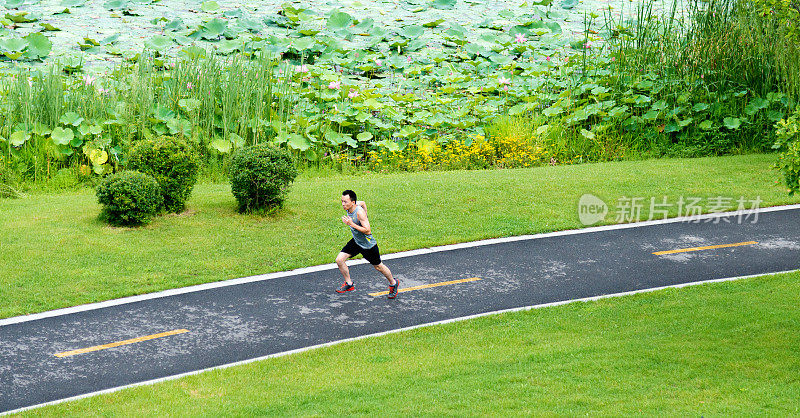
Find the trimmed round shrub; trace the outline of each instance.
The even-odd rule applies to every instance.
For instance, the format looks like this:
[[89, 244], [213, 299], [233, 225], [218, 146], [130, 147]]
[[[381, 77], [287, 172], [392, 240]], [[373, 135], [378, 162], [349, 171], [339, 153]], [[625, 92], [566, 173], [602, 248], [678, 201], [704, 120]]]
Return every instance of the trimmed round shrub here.
[[102, 214], [109, 223], [116, 225], [138, 225], [148, 223], [159, 211], [163, 202], [161, 189], [157, 181], [149, 175], [135, 171], [122, 171], [105, 178], [96, 190], [99, 203], [103, 205]]
[[139, 141], [133, 148], [129, 157], [128, 164], [129, 169], [139, 171], [155, 178], [161, 188], [163, 197], [163, 207], [166, 212], [177, 213], [182, 212], [196, 182], [199, 168], [199, 159], [195, 150], [185, 141], [165, 136], [155, 139]]
[[281, 207], [289, 187], [298, 174], [295, 164], [288, 151], [267, 145], [257, 145], [238, 149], [231, 158], [230, 173], [232, 192], [238, 203], [238, 212], [250, 212]]

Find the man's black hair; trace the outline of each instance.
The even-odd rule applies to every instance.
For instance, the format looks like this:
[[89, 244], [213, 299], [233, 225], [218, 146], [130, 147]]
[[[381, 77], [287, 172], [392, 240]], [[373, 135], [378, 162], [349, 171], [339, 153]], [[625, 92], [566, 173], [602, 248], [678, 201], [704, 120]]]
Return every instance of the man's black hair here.
[[347, 196], [352, 200], [350, 201], [356, 202], [357, 200], [356, 194], [354, 191], [350, 190], [346, 190], [342, 192], [342, 196], [348, 195]]

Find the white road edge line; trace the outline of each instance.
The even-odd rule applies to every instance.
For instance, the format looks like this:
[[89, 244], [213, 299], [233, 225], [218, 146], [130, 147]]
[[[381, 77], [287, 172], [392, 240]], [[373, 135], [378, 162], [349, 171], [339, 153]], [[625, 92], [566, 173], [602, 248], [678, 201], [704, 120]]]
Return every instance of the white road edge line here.
[[277, 357], [299, 353], [315, 349], [333, 346], [342, 343], [391, 334], [420, 328], [457, 322], [491, 315], [537, 309], [562, 305], [579, 302], [587, 302], [610, 298], [626, 296], [642, 293], [647, 293], [660, 290], [731, 281], [756, 277], [769, 276], [788, 273], [800, 272], [800, 269], [784, 271], [708, 280], [671, 285], [603, 295], [541, 304], [488, 312], [417, 325], [330, 342], [283, 352], [208, 368], [112, 388], [39, 404], [0, 413], [0, 416], [42, 407], [81, 399], [98, 395], [112, 393], [123, 389], [154, 384], [210, 371], [228, 368]]
[[[673, 218], [632, 223], [615, 224], [529, 235], [489, 239], [413, 250], [382, 255], [382, 259], [388, 260], [438, 252], [495, 244], [560, 236], [581, 234], [612, 230], [634, 228], [671, 223], [708, 219], [731, 216], [744, 216], [750, 214], [800, 209], [800, 204], [776, 206], [750, 210], [714, 213], [695, 216]], [[338, 268], [335, 263], [321, 265], [302, 268], [292, 270], [202, 284], [173, 289], [152, 293], [116, 299], [27, 315], [0, 319], [0, 326], [4, 326], [47, 318], [126, 304], [147, 300], [235, 285], [327, 270], [333, 270]], [[350, 265], [363, 264], [367, 261], [363, 259], [353, 261]]]

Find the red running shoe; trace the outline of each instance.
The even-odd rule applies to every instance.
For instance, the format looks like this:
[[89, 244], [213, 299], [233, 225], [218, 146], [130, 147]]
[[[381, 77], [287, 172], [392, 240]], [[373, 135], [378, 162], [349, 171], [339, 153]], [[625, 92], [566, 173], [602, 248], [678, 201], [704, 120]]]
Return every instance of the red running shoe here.
[[343, 283], [340, 288], [335, 290], [338, 293], [343, 293], [354, 290], [354, 284], [351, 284]]

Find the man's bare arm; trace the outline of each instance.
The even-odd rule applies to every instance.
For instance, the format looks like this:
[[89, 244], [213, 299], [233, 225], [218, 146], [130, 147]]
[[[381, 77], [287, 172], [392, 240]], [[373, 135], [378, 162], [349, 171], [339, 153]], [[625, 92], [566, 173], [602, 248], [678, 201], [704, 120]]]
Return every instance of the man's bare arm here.
[[356, 204], [362, 208], [365, 214], [367, 213], [367, 209], [366, 204], [364, 201], [357, 201]]
[[353, 223], [352, 227], [357, 230], [367, 235], [371, 235], [371, 228], [365, 211], [357, 214], [358, 219], [361, 224], [361, 226], [356, 225]]

